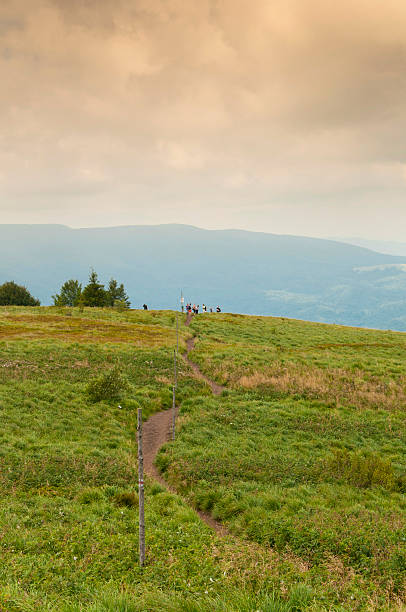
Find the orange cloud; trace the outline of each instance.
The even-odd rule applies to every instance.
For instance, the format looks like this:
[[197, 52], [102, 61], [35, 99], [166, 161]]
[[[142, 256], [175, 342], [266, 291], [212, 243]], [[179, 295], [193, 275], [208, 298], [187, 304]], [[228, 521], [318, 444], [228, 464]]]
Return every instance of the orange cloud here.
[[[0, 75], [4, 86], [0, 95], [1, 126], [0, 157], [3, 178], [0, 184], [6, 213], [12, 217], [17, 192], [21, 211], [38, 209], [38, 193], [45, 201], [51, 191], [56, 215], [68, 200], [71, 213], [86, 221], [96, 206], [92, 189], [97, 185], [97, 197], [107, 203], [113, 197], [124, 222], [138, 221], [139, 200], [152, 202], [165, 218], [168, 205], [181, 214], [190, 197], [218, 211], [220, 201], [229, 212], [234, 203], [242, 226], [244, 206], [268, 207], [272, 218], [272, 206], [308, 210], [322, 196], [331, 207], [366, 206], [369, 197], [377, 206], [383, 192], [397, 213], [401, 212], [405, 196], [403, 169], [405, 163], [406, 95], [406, 6], [403, 0], [342, 0], [339, 4], [316, 0], [200, 0], [194, 3], [183, 0], [69, 0], [3, 0], [0, 9]], [[53, 205], [47, 203], [43, 219]]]

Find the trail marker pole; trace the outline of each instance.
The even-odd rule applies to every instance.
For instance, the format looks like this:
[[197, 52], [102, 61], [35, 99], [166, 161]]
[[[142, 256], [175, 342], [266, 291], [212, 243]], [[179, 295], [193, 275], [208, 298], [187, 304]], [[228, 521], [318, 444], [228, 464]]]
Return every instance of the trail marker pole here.
[[145, 527], [144, 504], [144, 478], [143, 461], [142, 438], [142, 409], [138, 409], [137, 418], [137, 430], [138, 452], [138, 482], [139, 504], [139, 562], [141, 567], [143, 567], [145, 563]]
[[179, 327], [178, 314], [178, 310], [176, 313], [176, 346], [177, 346], [176, 351], [178, 354], [179, 350]]
[[175, 387], [175, 383], [173, 386], [172, 411], [172, 440], [175, 440], [175, 428], [176, 422], [175, 424], [176, 418], [176, 399], [175, 392], [176, 394]]
[[176, 398], [177, 376], [177, 354], [175, 350], [174, 351], [174, 381], [173, 386], [172, 409], [172, 440], [175, 440], [176, 410]]

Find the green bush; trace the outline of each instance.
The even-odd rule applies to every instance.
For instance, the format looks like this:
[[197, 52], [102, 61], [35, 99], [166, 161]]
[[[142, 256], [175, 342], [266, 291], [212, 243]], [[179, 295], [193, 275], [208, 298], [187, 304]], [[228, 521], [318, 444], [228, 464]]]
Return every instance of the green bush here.
[[98, 503], [104, 499], [103, 491], [99, 488], [87, 487], [80, 492], [77, 497], [77, 501], [82, 504], [87, 505], [96, 502]]
[[26, 287], [18, 285], [13, 281], [10, 281], [5, 283], [0, 286], [0, 305], [10, 305], [33, 306], [39, 306], [40, 304], [39, 300], [35, 299], [26, 288]]
[[114, 497], [114, 501], [117, 506], [133, 507], [138, 505], [138, 496], [134, 492], [124, 491], [126, 492], [117, 493]]
[[115, 367], [89, 382], [86, 388], [86, 394], [90, 401], [94, 403], [105, 400], [108, 401], [118, 400], [121, 398], [125, 391], [129, 389], [129, 384], [125, 377], [121, 373], [118, 367], [116, 365]]
[[375, 486], [381, 486], [386, 489], [391, 490], [395, 489], [396, 481], [391, 463], [375, 453], [363, 452], [352, 452], [345, 449], [334, 449], [333, 454], [326, 462], [326, 471], [338, 479], [360, 488], [367, 488]]

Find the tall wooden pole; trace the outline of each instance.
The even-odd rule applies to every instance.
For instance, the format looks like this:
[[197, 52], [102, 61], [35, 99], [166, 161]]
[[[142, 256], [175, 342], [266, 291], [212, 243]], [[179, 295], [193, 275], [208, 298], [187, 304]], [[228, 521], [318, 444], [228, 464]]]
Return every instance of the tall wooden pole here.
[[142, 410], [140, 407], [137, 414], [137, 427], [138, 449], [138, 482], [139, 504], [139, 562], [141, 567], [143, 567], [145, 563], [145, 527], [144, 504], [144, 478], [143, 461], [142, 438]]
[[176, 416], [176, 398], [177, 376], [177, 354], [175, 350], [174, 351], [174, 379], [173, 386], [172, 409], [172, 439], [175, 440], [175, 436]]
[[178, 355], [179, 349], [179, 325], [178, 314], [178, 310], [176, 313], [176, 347], [177, 345], [176, 351]]
[[176, 399], [175, 392], [176, 394], [175, 387], [175, 383], [173, 386], [172, 411], [172, 440], [175, 440], [175, 435], [176, 417]]

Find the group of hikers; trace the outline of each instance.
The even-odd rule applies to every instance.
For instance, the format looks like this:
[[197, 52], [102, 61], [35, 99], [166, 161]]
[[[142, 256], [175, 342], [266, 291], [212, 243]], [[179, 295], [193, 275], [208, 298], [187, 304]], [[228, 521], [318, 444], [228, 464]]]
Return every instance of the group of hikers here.
[[[198, 305], [189, 303], [187, 304], [186, 305], [186, 310], [187, 314], [194, 312], [192, 313], [196, 315], [200, 312], [199, 311], [200, 305]], [[208, 308], [204, 303], [202, 306], [202, 312], [204, 313], [208, 312], [212, 313], [213, 312], [213, 308], [211, 306], [208, 310]], [[215, 310], [215, 312], [220, 313], [221, 309], [218, 305]]]
[[[200, 306], [194, 304], [188, 303], [186, 306], [186, 310], [187, 314], [194, 312], [192, 313], [194, 314], [198, 314]], [[202, 312], [207, 312], [214, 313], [213, 308], [208, 308], [204, 303], [202, 306]], [[220, 313], [221, 309], [218, 305], [215, 310], [215, 312]], [[143, 307], [144, 310], [148, 310], [148, 306], [144, 302]], [[182, 306], [182, 313], [183, 311], [183, 304]]]

